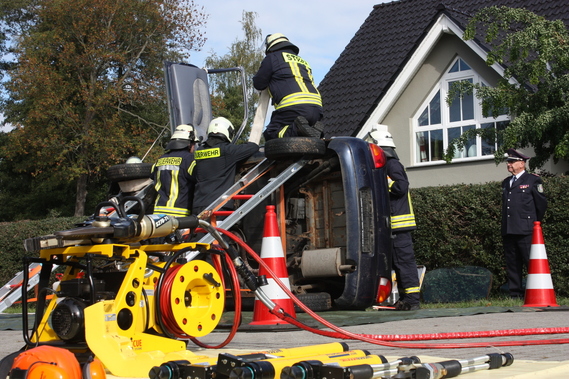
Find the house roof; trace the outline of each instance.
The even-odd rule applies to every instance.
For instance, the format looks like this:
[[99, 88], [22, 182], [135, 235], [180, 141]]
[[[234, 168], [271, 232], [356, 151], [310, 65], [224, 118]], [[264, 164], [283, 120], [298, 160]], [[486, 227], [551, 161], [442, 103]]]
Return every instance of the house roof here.
[[374, 6], [372, 11], [321, 82], [319, 88], [323, 98], [325, 131], [327, 137], [337, 135], [356, 135], [375, 109], [436, 20], [443, 13], [463, 29], [470, 18], [481, 8], [492, 6], [506, 6], [514, 8], [525, 8], [550, 20], [561, 19], [569, 26], [569, 7], [566, 0], [399, 0]]

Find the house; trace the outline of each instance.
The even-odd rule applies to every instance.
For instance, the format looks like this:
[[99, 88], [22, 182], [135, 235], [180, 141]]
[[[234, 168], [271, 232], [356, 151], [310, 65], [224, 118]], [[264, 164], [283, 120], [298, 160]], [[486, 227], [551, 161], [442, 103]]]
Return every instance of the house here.
[[[479, 101], [473, 96], [459, 99], [449, 107], [445, 100], [449, 86], [456, 81], [468, 80], [493, 86], [503, 73], [503, 68], [497, 64], [490, 67], [485, 63], [487, 49], [474, 40], [465, 41], [461, 38], [467, 22], [479, 9], [493, 5], [524, 8], [552, 20], [561, 19], [569, 26], [569, 4], [562, 0], [400, 0], [376, 5], [318, 87], [323, 95], [325, 136], [346, 135], [364, 137], [377, 124], [385, 125], [393, 136], [401, 162], [405, 165], [412, 185], [418, 187], [464, 183], [481, 183], [501, 180], [508, 175], [504, 164], [496, 165], [493, 155], [497, 147], [494, 142], [478, 138], [456, 154], [452, 164], [446, 164], [442, 157], [448, 142], [470, 128], [505, 128], [508, 124], [508, 115], [483, 118]], [[556, 165], [550, 160], [543, 169], [552, 173], [566, 172], [569, 168], [566, 161]], [[531, 157], [531, 149], [520, 149]]]

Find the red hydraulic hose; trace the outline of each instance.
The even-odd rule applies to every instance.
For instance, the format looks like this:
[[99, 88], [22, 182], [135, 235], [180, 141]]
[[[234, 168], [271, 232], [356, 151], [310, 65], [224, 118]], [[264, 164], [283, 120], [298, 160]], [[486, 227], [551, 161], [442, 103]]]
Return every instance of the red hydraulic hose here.
[[278, 317], [294, 325], [317, 334], [333, 338], [352, 339], [384, 346], [406, 348], [434, 349], [465, 348], [496, 346], [520, 346], [554, 344], [562, 344], [569, 343], [569, 338], [541, 340], [511, 341], [496, 341], [491, 343], [485, 342], [451, 343], [400, 343], [387, 341], [399, 341], [466, 338], [481, 338], [501, 336], [549, 334], [556, 334], [569, 333], [569, 328], [548, 328], [490, 331], [455, 333], [420, 334], [412, 335], [368, 335], [352, 333], [336, 326], [319, 316], [307, 307], [278, 279], [274, 273], [251, 248], [230, 232], [216, 227], [217, 230], [231, 238], [243, 248], [262, 266], [266, 269], [269, 274], [293, 301], [297, 305], [306, 313], [325, 326], [335, 331], [335, 333], [313, 328], [299, 321], [287, 314], [277, 305], [269, 311]]
[[[233, 288], [236, 288], [234, 297], [235, 305], [235, 314], [231, 330], [225, 340], [219, 344], [214, 346], [203, 343], [196, 338], [188, 335], [179, 327], [172, 310], [170, 301], [171, 297], [172, 285], [178, 271], [183, 265], [177, 266], [168, 270], [165, 274], [164, 280], [158, 301], [158, 305], [161, 311], [164, 326], [174, 337], [187, 340], [188, 338], [197, 345], [204, 348], [208, 348], [217, 349], [226, 346], [234, 337], [241, 322], [241, 294], [239, 290], [239, 281], [237, 273], [232, 261], [227, 254], [222, 254], [226, 261], [228, 266]], [[219, 268], [215, 268], [220, 272], [220, 276], [224, 276]]]

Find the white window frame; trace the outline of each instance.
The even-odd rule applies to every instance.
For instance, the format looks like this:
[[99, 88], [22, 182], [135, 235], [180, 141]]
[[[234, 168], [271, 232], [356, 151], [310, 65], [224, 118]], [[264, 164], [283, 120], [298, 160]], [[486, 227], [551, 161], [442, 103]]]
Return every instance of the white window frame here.
[[[442, 157], [449, 144], [449, 131], [454, 128], [464, 128], [473, 127], [477, 128], [492, 123], [502, 129], [509, 121], [508, 115], [501, 115], [495, 118], [491, 116], [483, 118], [481, 102], [473, 95], [473, 119], [450, 122], [450, 108], [446, 102], [446, 98], [449, 90], [449, 83], [464, 80], [470, 80], [474, 83], [487, 84], [479, 74], [475, 72], [465, 59], [457, 55], [446, 68], [439, 81], [430, 92], [416, 114], [412, 118], [413, 131], [412, 138], [413, 166], [446, 164]], [[482, 137], [477, 136], [471, 146], [456, 152], [452, 162], [470, 162], [476, 160], [489, 160], [494, 158], [493, 152], [482, 156], [482, 149], [488, 150], [488, 143], [483, 144]], [[440, 90], [440, 123], [419, 126], [419, 118]], [[430, 136], [427, 145], [428, 150], [422, 150], [418, 142], [418, 133], [426, 131], [428, 137], [434, 132], [440, 133], [442, 130], [442, 152], [441, 156], [433, 156]], [[470, 69], [451, 73], [449, 71], [454, 64], [460, 59], [471, 67]], [[494, 142], [494, 146], [489, 146], [494, 152], [498, 145]]]

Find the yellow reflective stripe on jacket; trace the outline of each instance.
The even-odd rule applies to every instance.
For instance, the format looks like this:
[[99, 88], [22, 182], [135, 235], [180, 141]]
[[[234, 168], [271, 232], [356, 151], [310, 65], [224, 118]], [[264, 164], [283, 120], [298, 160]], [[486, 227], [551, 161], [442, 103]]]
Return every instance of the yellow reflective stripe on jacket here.
[[190, 211], [186, 209], [173, 207], [163, 206], [155, 206], [154, 210], [154, 214], [165, 214], [180, 217], [185, 217], [191, 215]]
[[310, 93], [304, 81], [304, 77], [300, 71], [299, 64], [304, 65], [310, 74], [311, 70], [309, 64], [304, 60], [298, 56], [290, 53], [283, 52], [283, 57], [284, 61], [288, 63], [291, 69], [293, 75], [299, 87], [300, 91], [306, 93]]
[[193, 175], [193, 171], [196, 165], [196, 161], [194, 159], [190, 165], [190, 167], [188, 169], [188, 173], [191, 175]]
[[322, 106], [321, 95], [307, 92], [297, 92], [284, 97], [279, 104], [275, 105], [275, 109], [280, 109], [289, 106], [301, 104], [310, 104], [315, 105]]
[[177, 171], [172, 171], [171, 177], [171, 181], [170, 190], [168, 201], [166, 205], [166, 207], [174, 208], [174, 204], [175, 204], [179, 194], [178, 188], [179, 184], [179, 170], [175, 170]]
[[283, 138], [284, 135], [286, 131], [289, 127], [291, 125], [287, 125], [281, 129], [278, 134], [278, 138]]
[[408, 198], [409, 208], [411, 213], [393, 216], [391, 216], [391, 224], [392, 230], [410, 227], [416, 227], [416, 223], [412, 204], [409, 192], [407, 196]]

